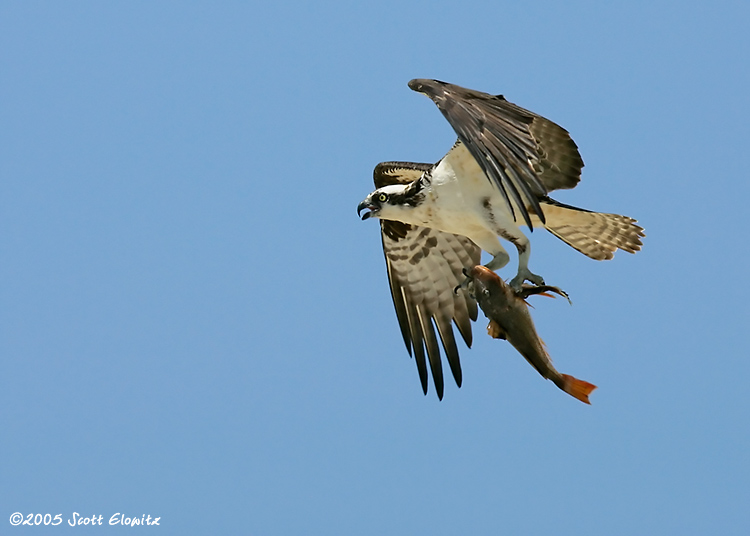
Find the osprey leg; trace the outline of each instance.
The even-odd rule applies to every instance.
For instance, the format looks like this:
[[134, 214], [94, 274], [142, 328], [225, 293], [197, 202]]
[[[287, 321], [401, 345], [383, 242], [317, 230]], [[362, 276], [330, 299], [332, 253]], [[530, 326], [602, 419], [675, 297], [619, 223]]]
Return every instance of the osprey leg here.
[[[474, 234], [469, 237], [475, 244], [492, 255], [493, 257], [485, 266], [494, 272], [506, 266], [510, 260], [510, 256], [500, 243], [497, 236], [493, 232], [485, 231], [481, 233]], [[473, 269], [473, 266], [468, 266], [464, 268], [464, 275], [468, 276], [454, 289], [454, 293], [458, 293], [458, 289], [466, 289], [471, 279], [467, 274], [467, 270]]]
[[[486, 264], [484, 266], [494, 272], [502, 268], [508, 264], [510, 257], [506, 250], [496, 241], [496, 247], [492, 249], [495, 251], [493, 259]], [[466, 289], [473, 278], [468, 276], [467, 270], [474, 267], [465, 267], [463, 272], [466, 277], [454, 290], [457, 295], [459, 289]]]
[[519, 263], [517, 275], [511, 280], [510, 285], [516, 292], [520, 291], [524, 281], [528, 281], [538, 286], [545, 284], [544, 279], [540, 276], [531, 272], [528, 267], [530, 255], [530, 243], [526, 235], [520, 234], [520, 237], [512, 237], [511, 241], [517, 248], [519, 256]]
[[[524, 281], [528, 281], [536, 285], [544, 285], [544, 279], [540, 276], [531, 272], [528, 267], [530, 255], [530, 243], [527, 237], [520, 232], [515, 236], [506, 236], [504, 237], [514, 244], [518, 250], [519, 262], [517, 275], [511, 280], [510, 285], [515, 291], [520, 291]], [[493, 259], [484, 266], [491, 270], [496, 271], [508, 264], [510, 258], [508, 254], [495, 237], [495, 242], [494, 247], [490, 248], [488, 243], [477, 244], [484, 249], [494, 255]]]
[[502, 268], [508, 264], [510, 257], [508, 253], [500, 246], [500, 250], [496, 253], [494, 255], [493, 259], [486, 264], [485, 266], [492, 271], [496, 271]]

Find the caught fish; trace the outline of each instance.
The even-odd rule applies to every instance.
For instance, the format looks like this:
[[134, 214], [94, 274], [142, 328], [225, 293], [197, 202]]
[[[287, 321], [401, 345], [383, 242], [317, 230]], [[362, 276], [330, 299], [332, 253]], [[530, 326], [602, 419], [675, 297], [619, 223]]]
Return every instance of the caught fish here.
[[536, 332], [525, 298], [534, 294], [538, 294], [550, 296], [551, 292], [569, 298], [560, 288], [545, 285], [529, 287], [525, 286], [517, 293], [495, 273], [482, 265], [478, 265], [464, 272], [468, 279], [467, 284], [468, 291], [477, 301], [484, 314], [490, 321], [487, 329], [490, 337], [507, 340], [545, 378], [550, 380], [560, 389], [584, 403], [590, 404], [589, 395], [597, 387], [590, 383], [559, 372], [555, 369], [544, 344]]

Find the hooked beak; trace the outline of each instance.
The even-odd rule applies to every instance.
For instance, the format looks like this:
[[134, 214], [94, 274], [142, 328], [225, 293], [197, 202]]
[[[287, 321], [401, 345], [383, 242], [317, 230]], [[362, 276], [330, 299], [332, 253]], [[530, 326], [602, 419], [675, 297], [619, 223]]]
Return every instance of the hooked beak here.
[[361, 220], [363, 221], [371, 217], [378, 208], [370, 202], [369, 197], [364, 200], [358, 205], [357, 209], [358, 217], [363, 210], [368, 210], [370, 211], [365, 213], [361, 215]]

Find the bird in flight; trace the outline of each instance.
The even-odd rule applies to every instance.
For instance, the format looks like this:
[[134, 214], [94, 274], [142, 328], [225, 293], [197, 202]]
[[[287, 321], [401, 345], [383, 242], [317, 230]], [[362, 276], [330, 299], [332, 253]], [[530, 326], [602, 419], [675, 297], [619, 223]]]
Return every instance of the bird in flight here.
[[577, 250], [595, 260], [611, 259], [617, 249], [633, 253], [641, 249], [644, 231], [631, 217], [589, 211], [558, 202], [547, 196], [552, 190], [573, 188], [578, 184], [583, 164], [577, 146], [565, 129], [545, 118], [507, 101], [502, 95], [492, 95], [436, 80], [416, 79], [409, 82], [409, 87], [433, 100], [455, 131], [459, 139], [438, 163], [384, 162], [374, 167], [375, 188], [357, 207], [362, 219], [379, 218], [390, 287], [403, 339], [409, 353], [415, 356], [423, 391], [427, 393], [427, 358], [439, 399], [444, 388], [438, 336], [458, 387], [462, 383], [460, 362], [452, 325], [456, 326], [468, 347], [472, 346], [471, 321], [477, 319], [477, 305], [467, 292], [454, 293], [456, 285], [464, 281], [463, 270], [479, 264], [482, 249], [493, 257], [485, 266], [494, 271], [503, 268], [511, 259], [498, 238], [512, 243], [518, 251], [518, 271], [509, 284], [519, 292], [525, 280], [543, 286], [543, 278], [529, 270], [530, 243], [519, 227], [525, 224], [530, 229], [541, 226]]

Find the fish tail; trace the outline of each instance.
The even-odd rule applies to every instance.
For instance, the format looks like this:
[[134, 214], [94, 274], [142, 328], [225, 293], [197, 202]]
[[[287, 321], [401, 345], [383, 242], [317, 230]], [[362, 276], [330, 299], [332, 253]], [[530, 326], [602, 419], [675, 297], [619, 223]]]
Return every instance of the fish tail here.
[[588, 382], [576, 378], [566, 374], [561, 374], [563, 381], [561, 386], [560, 384], [561, 389], [575, 398], [587, 404], [590, 404], [589, 397], [592, 391], [596, 389], [597, 386]]

